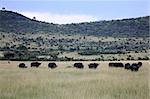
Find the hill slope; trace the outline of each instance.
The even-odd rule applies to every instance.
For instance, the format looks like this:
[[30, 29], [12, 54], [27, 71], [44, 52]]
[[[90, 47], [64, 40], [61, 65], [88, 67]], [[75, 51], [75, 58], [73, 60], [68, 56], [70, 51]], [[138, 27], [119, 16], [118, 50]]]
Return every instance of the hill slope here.
[[29, 33], [44, 32], [56, 32], [57, 30], [57, 25], [55, 25], [47, 23], [34, 20], [28, 18], [18, 13], [10, 11], [2, 11], [1, 9], [0, 14], [0, 31], [6, 32], [21, 33], [19, 32]]
[[145, 37], [149, 36], [149, 16], [136, 18], [125, 19], [121, 20], [103, 21], [92, 22], [86, 23], [88, 22], [76, 24], [67, 24], [61, 25], [50, 23], [43, 22], [30, 19], [22, 15], [15, 12], [9, 11], [4, 11], [0, 10], [0, 31], [5, 32], [22, 33], [35, 33], [39, 32], [48, 33], [52, 33], [75, 34], [79, 34], [96, 35], [103, 36], [122, 37]]

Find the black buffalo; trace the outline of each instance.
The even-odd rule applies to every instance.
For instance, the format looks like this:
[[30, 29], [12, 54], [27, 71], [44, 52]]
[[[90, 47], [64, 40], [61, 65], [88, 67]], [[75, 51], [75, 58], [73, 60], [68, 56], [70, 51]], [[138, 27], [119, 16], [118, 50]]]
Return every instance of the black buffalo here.
[[36, 62], [32, 62], [31, 65], [31, 67], [35, 67], [38, 68], [41, 64], [42, 63]]
[[126, 63], [124, 68], [128, 70], [134, 71], [138, 71], [141, 66], [142, 66], [142, 62], [137, 62], [139, 63], [134, 63], [131, 65], [128, 63]]
[[131, 71], [138, 71], [140, 67], [141, 66], [136, 63], [133, 63], [130, 67]]
[[124, 67], [125, 69], [129, 70], [131, 65], [129, 64], [131, 63], [126, 63]]
[[97, 63], [92, 63], [88, 64], [89, 68], [92, 69], [96, 69], [97, 68], [99, 64]]
[[21, 63], [17, 66], [20, 68], [26, 68], [28, 67], [24, 64], [26, 63]]
[[109, 67], [124, 67], [123, 63], [109, 63]]
[[81, 63], [74, 63], [74, 67], [76, 68], [83, 69], [84, 67], [85, 66]]
[[53, 69], [57, 67], [56, 63], [49, 63], [48, 66], [49, 68]]

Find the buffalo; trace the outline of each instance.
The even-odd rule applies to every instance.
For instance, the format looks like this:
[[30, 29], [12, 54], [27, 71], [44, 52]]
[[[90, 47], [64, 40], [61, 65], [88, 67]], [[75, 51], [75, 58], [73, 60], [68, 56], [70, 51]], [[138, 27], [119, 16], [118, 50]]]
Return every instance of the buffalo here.
[[41, 64], [42, 63], [36, 62], [32, 62], [31, 65], [31, 67], [35, 67], [38, 68]]
[[92, 69], [96, 69], [97, 68], [99, 64], [97, 63], [92, 63], [88, 64], [89, 68]]
[[134, 63], [131, 65], [128, 63], [125, 64], [125, 69], [133, 71], [138, 71], [141, 66], [142, 66], [142, 62], [137, 62], [139, 63]]
[[130, 68], [130, 63], [126, 63], [124, 67], [125, 69], [129, 70]]
[[56, 63], [49, 63], [48, 66], [49, 68], [53, 69], [57, 67]]
[[138, 71], [141, 66], [142, 66], [142, 62], [137, 62], [139, 63], [133, 63], [130, 67], [131, 71]]
[[26, 68], [28, 67], [24, 64], [26, 63], [21, 63], [17, 66], [20, 68]]
[[133, 63], [130, 67], [131, 71], [138, 71], [140, 66], [136, 63]]
[[109, 63], [109, 67], [124, 67], [123, 63]]
[[85, 66], [81, 63], [74, 63], [74, 67], [76, 68], [83, 69], [84, 67]]

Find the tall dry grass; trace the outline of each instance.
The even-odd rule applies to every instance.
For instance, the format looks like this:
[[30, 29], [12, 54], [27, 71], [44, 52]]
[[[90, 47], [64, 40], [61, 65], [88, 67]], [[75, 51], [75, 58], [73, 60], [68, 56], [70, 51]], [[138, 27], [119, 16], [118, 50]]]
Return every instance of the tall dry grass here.
[[[42, 63], [41, 67], [37, 68], [33, 68], [21, 69], [17, 68], [17, 64], [19, 64], [19, 62], [12, 62], [9, 64], [5, 61], [1, 61], [0, 64], [0, 99], [148, 99], [149, 91], [149, 78], [150, 78], [148, 74], [149, 72], [149, 63], [147, 62], [142, 62], [144, 63], [142, 68], [137, 72], [133, 72], [125, 70], [121, 68], [108, 68], [108, 62], [100, 62], [99, 61], [100, 65], [97, 70], [89, 70], [86, 66], [86, 68], [82, 70], [80, 70], [73, 68], [65, 68], [68, 66], [72, 66], [73, 62], [58, 62], [56, 63], [60, 66], [59, 67], [53, 70], [48, 69], [47, 66], [48, 62], [42, 62]], [[84, 65], [87, 66], [88, 62], [84, 62]], [[32, 62], [26, 62], [27, 66], [28, 65]]]

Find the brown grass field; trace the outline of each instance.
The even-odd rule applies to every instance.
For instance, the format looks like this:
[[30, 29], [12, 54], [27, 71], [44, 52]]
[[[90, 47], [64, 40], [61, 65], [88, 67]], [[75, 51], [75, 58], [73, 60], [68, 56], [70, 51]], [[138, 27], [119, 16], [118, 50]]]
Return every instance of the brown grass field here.
[[[149, 74], [149, 70], [150, 62], [148, 61], [143, 61], [143, 65], [138, 72], [132, 72], [128, 70], [126, 70], [122, 68], [109, 68], [108, 65], [109, 61], [100, 62], [96, 62], [100, 64], [98, 68], [96, 70], [92, 70], [88, 69], [87, 64], [90, 63], [94, 63], [89, 61], [87, 62], [81, 62], [85, 65], [85, 69], [80, 70], [75, 68], [67, 68], [68, 66], [72, 66], [74, 62], [55, 62], [58, 66], [58, 68], [52, 70], [47, 68], [47, 64], [50, 62], [42, 62], [41, 66], [38, 68], [31, 68], [30, 65], [31, 62], [25, 62], [29, 67], [25, 69], [21, 69], [16, 66], [22, 61], [15, 62], [17, 61], [10, 61], [10, 65], [7, 61], [0, 61], [0, 99], [149, 99], [150, 78]], [[131, 63], [138, 62], [136, 61], [121, 61], [124, 63], [130, 62]]]

